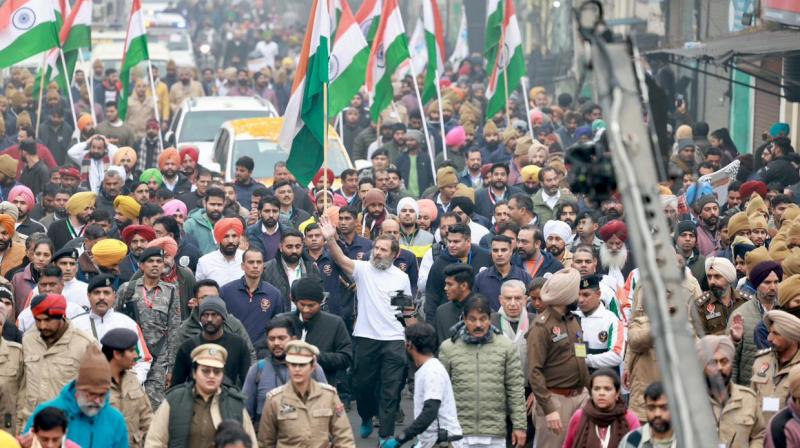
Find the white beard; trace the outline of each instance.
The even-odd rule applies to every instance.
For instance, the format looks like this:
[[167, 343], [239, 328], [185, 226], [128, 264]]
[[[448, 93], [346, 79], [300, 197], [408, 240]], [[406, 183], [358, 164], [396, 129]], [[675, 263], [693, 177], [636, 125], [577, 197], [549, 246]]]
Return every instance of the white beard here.
[[623, 246], [621, 250], [616, 254], [612, 254], [610, 250], [604, 244], [600, 249], [600, 261], [602, 266], [610, 270], [616, 269], [620, 271], [626, 262], [628, 254], [627, 247]]

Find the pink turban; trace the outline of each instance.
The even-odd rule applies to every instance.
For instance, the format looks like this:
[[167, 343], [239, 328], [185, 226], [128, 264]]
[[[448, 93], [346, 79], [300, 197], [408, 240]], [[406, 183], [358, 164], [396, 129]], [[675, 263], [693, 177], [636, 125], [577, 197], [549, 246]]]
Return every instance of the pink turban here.
[[178, 252], [178, 245], [172, 237], [167, 236], [165, 237], [157, 238], [151, 241], [147, 244], [147, 248], [154, 248], [152, 247], [160, 248], [166, 253], [171, 256], [176, 256]]
[[13, 202], [17, 197], [22, 197], [27, 204], [28, 209], [28, 213], [30, 213], [35, 204], [35, 197], [31, 189], [23, 185], [17, 185], [10, 190], [8, 197], [9, 202]]
[[578, 298], [581, 275], [575, 268], [565, 268], [555, 273], [547, 279], [541, 290], [541, 299], [545, 304], [555, 306], [565, 306], [574, 303]]
[[188, 209], [184, 202], [180, 200], [176, 199], [171, 199], [165, 203], [162, 207], [165, 216], [174, 216], [177, 212], [181, 212], [185, 218], [188, 214]]
[[240, 236], [244, 233], [244, 228], [242, 222], [239, 218], [223, 218], [218, 221], [214, 226], [213, 232], [215, 239], [217, 243], [221, 243], [227, 233], [231, 230], [233, 230]]
[[436, 205], [432, 200], [428, 199], [421, 199], [417, 201], [417, 203], [419, 209], [419, 213], [428, 215], [432, 221], [435, 221], [438, 215], [438, 209]]
[[466, 138], [466, 134], [464, 128], [461, 126], [456, 126], [449, 131], [446, 135], [445, 140], [447, 147], [459, 148], [465, 144]]

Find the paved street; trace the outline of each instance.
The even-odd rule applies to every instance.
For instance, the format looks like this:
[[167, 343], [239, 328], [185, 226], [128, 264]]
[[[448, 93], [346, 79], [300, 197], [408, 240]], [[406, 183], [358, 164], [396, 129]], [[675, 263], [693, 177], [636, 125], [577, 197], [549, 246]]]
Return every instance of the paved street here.
[[[354, 434], [356, 441], [356, 446], [359, 448], [376, 447], [378, 444], [378, 428], [376, 427], [371, 436], [367, 439], [360, 439], [358, 436], [358, 430], [361, 420], [357, 412], [355, 402], [353, 402], [352, 408], [348, 415]], [[396, 434], [398, 432], [413, 421], [412, 397], [408, 390], [404, 388], [403, 392], [401, 406], [405, 413], [405, 417], [404, 424], [400, 425], [396, 425]], [[410, 444], [403, 446], [411, 446]]]

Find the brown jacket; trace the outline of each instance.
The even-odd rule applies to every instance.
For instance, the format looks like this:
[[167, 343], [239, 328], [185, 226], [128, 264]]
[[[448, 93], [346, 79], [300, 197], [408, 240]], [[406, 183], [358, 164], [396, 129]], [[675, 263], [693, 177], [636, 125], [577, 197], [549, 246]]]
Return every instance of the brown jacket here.
[[646, 411], [644, 401], [644, 391], [650, 384], [661, 379], [659, 368], [656, 357], [650, 321], [643, 308], [641, 298], [642, 288], [637, 288], [634, 297], [632, 308], [631, 320], [629, 321], [627, 350], [625, 356], [625, 370], [627, 378], [627, 386], [630, 391], [629, 409], [636, 414], [640, 421], [646, 421]]
[[730, 307], [727, 307], [721, 302], [709, 291], [705, 292], [701, 297], [695, 300], [690, 307], [690, 313], [689, 317], [698, 338], [708, 335], [724, 335], [726, 330], [728, 321], [735, 310], [747, 301], [756, 299], [751, 294], [737, 290], [731, 290], [731, 297], [732, 303]]
[[50, 347], [46, 346], [38, 331], [25, 333], [22, 344], [24, 356], [24, 380], [19, 391], [21, 407], [18, 413], [18, 422], [20, 429], [38, 405], [56, 397], [64, 386], [72, 380], [76, 379], [82, 357], [89, 346], [96, 343], [91, 336], [67, 323], [67, 329], [58, 341]]
[[730, 382], [730, 397], [723, 405], [712, 398], [711, 402], [713, 411], [719, 422], [718, 436], [720, 443], [730, 448], [760, 448], [764, 446], [765, 432], [765, 425], [761, 409], [761, 403], [757, 402], [757, 396], [752, 389]]
[[11, 245], [7, 250], [3, 256], [2, 261], [0, 261], [0, 276], [4, 276], [11, 270], [17, 267], [22, 263], [25, 256], [25, 249], [24, 245], [14, 242]]
[[788, 380], [789, 372], [792, 368], [800, 363], [800, 350], [796, 352], [793, 358], [784, 366], [779, 366], [777, 354], [771, 349], [767, 349], [758, 353], [756, 358], [753, 363], [751, 382], [750, 386], [755, 392], [757, 396], [757, 403], [762, 405], [761, 409], [764, 416], [764, 421], [767, 422], [778, 412], [763, 410], [764, 398], [773, 399], [772, 404], [776, 404], [780, 410], [785, 406], [787, 397], [789, 396], [789, 382]]
[[22, 383], [24, 370], [22, 345], [18, 343], [0, 339], [0, 430], [4, 430], [12, 434], [17, 434], [17, 412], [19, 405], [18, 400], [19, 396], [18, 392]]
[[143, 388], [139, 383], [136, 375], [133, 371], [123, 372], [120, 384], [112, 379], [109, 401], [112, 406], [120, 411], [125, 418], [127, 426], [129, 438], [129, 446], [132, 448], [138, 448], [144, 446], [144, 438], [150, 425], [153, 414], [149, 400]]

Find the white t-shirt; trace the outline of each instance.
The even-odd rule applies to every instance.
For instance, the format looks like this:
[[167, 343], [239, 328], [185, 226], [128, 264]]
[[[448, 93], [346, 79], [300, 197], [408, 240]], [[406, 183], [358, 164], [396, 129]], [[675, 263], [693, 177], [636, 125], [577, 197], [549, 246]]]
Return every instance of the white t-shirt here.
[[446, 429], [450, 435], [462, 434], [462, 429], [459, 423], [457, 413], [451, 381], [444, 367], [438, 359], [432, 357], [420, 367], [415, 374], [414, 393], [414, 416], [415, 420], [421, 413], [426, 400], [440, 400], [440, 406], [438, 416], [438, 424], [435, 420], [418, 438], [420, 448], [427, 448], [435, 446], [439, 426]]
[[404, 331], [402, 326], [395, 316], [397, 310], [390, 305], [391, 297], [400, 289], [407, 295], [411, 295], [410, 281], [406, 273], [394, 266], [386, 270], [380, 270], [372, 266], [369, 261], [354, 260], [353, 277], [357, 285], [358, 315], [354, 329], [353, 336], [385, 341], [405, 340]]

